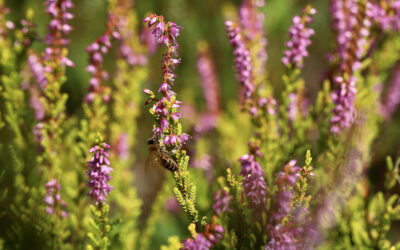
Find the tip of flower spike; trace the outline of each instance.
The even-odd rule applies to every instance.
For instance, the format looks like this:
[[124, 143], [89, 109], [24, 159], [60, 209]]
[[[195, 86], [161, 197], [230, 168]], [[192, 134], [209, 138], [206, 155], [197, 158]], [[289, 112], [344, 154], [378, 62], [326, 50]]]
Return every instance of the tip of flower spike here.
[[152, 91], [149, 89], [144, 89], [143, 92], [144, 93], [148, 95], [149, 95], [149, 96], [154, 94], [153, 91]]
[[233, 25], [233, 22], [229, 20], [228, 20], [224, 22], [225, 26], [229, 27]]

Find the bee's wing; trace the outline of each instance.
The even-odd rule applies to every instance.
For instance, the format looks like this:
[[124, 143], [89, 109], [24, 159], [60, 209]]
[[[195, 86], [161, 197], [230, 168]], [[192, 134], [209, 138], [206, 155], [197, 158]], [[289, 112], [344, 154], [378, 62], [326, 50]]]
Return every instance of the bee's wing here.
[[149, 152], [146, 162], [145, 169], [145, 175], [149, 175], [148, 174], [149, 169], [154, 169], [154, 168], [159, 166], [160, 164], [157, 157], [154, 153]]

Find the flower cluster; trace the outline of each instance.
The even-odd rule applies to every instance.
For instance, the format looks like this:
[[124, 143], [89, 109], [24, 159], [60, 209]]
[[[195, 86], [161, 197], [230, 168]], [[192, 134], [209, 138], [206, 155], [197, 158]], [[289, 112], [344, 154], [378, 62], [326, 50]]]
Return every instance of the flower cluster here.
[[298, 180], [300, 167], [296, 166], [296, 160], [292, 160], [283, 167], [283, 172], [278, 172], [275, 184], [278, 186], [278, 190], [275, 196], [276, 204], [271, 216], [269, 224], [267, 226], [267, 230], [269, 233], [270, 239], [264, 249], [298, 249], [296, 246], [297, 237], [299, 237], [301, 230], [295, 227], [293, 222], [282, 223], [282, 221], [285, 217], [289, 216], [292, 210], [292, 201], [294, 197], [294, 193], [293, 190]]
[[356, 71], [360, 69], [362, 64], [361, 60], [367, 49], [369, 42], [369, 36], [372, 23], [372, 17], [370, 13], [372, 6], [369, 2], [362, 4], [352, 0], [346, 1], [331, 1], [331, 5], [330, 10], [333, 17], [333, 28], [336, 32], [336, 53], [338, 57], [338, 61], [339, 71], [335, 73], [334, 81], [340, 88], [332, 93], [332, 99], [335, 105], [333, 112], [334, 116], [331, 120], [331, 133], [339, 133], [342, 129], [347, 128], [353, 123], [355, 111], [354, 104], [355, 96], [357, 92], [356, 85], [357, 79], [354, 75]]
[[342, 128], [346, 128], [350, 127], [354, 120], [355, 112], [354, 102], [357, 91], [356, 88], [356, 77], [351, 77], [346, 83], [342, 77], [336, 77], [335, 82], [340, 85], [340, 89], [331, 93], [331, 97], [335, 106], [332, 110], [333, 116], [330, 121], [331, 123], [331, 132], [336, 134], [340, 132]]
[[86, 48], [86, 51], [89, 55], [89, 64], [86, 69], [90, 74], [91, 76], [89, 83], [89, 91], [85, 99], [85, 101], [89, 103], [92, 102], [96, 94], [102, 94], [105, 101], [109, 101], [109, 96], [104, 86], [101, 86], [101, 82], [108, 79], [108, 72], [102, 69], [103, 63], [103, 56], [108, 53], [109, 49], [112, 47], [111, 38], [120, 39], [120, 35], [118, 31], [118, 21], [117, 17], [113, 14], [109, 14], [107, 25], [107, 29], [104, 34]]
[[140, 39], [141, 43], [143, 43], [150, 55], [154, 54], [156, 51], [158, 47], [158, 45], [157, 38], [153, 35], [151, 30], [149, 29], [142, 29], [140, 33]]
[[33, 75], [36, 81], [41, 89], [44, 89], [47, 83], [47, 79], [45, 75], [45, 71], [42, 61], [41, 63], [41, 58], [37, 55], [33, 53], [31, 53], [28, 58], [28, 64]]
[[264, 176], [265, 174], [261, 167], [260, 163], [256, 160], [256, 156], [253, 154], [244, 154], [239, 160], [241, 164], [241, 171], [240, 173], [243, 177], [243, 190], [251, 208], [260, 213], [265, 210], [267, 190], [266, 184], [264, 180]]
[[[64, 210], [67, 205], [61, 198], [60, 191], [61, 187], [59, 183], [58, 183], [56, 179], [53, 179], [48, 182], [47, 182], [45, 186], [46, 190], [46, 195], [43, 200], [47, 205], [45, 212], [51, 215], [52, 215], [58, 212], [60, 216], [64, 218], [69, 214]], [[59, 207], [61, 206], [62, 208]]]
[[299, 173], [300, 167], [296, 166], [296, 160], [292, 160], [283, 167], [283, 172], [280, 172], [277, 174], [276, 183], [279, 189], [276, 198], [277, 207], [272, 216], [272, 219], [277, 222], [279, 222], [286, 216], [290, 213], [291, 207], [291, 203], [293, 196], [293, 188], [295, 185], [299, 176], [298, 171]]
[[223, 239], [223, 233], [225, 232], [224, 228], [220, 225], [211, 224], [207, 224], [206, 229], [204, 233], [198, 233], [194, 239], [190, 238], [186, 239], [184, 242], [183, 250], [205, 250], [210, 249], [217, 244], [218, 240], [219, 239]]
[[[72, 27], [67, 23], [75, 16], [67, 10], [73, 7], [71, 0], [47, 0], [46, 3], [47, 6], [46, 11], [50, 16], [51, 19], [48, 26], [48, 32], [45, 39], [46, 46], [42, 58], [33, 53], [32, 52], [28, 58], [28, 64], [34, 76], [36, 81], [41, 89], [45, 88], [49, 81], [48, 77], [46, 77], [46, 74], [52, 73], [58, 65], [73, 67], [74, 63], [69, 59], [67, 58], [66, 53], [62, 48], [69, 44], [69, 40], [64, 37], [72, 31]], [[22, 32], [29, 37], [33, 26], [32, 22], [25, 20], [21, 20]], [[31, 42], [29, 38], [24, 40], [24, 45]]]
[[330, 8], [333, 18], [333, 30], [335, 30], [337, 34], [336, 39], [336, 51], [339, 61], [339, 69], [350, 74], [360, 68], [361, 64], [360, 60], [366, 50], [366, 47], [368, 43], [369, 30], [372, 24], [371, 20], [371, 16], [367, 15], [371, 7], [370, 3], [367, 3], [363, 6], [356, 1], [352, 0], [346, 1], [332, 1]]
[[400, 1], [398, 0], [395, 0], [391, 1], [384, 1], [380, 2], [377, 4], [372, 4], [370, 11], [370, 15], [374, 20], [374, 21], [378, 23], [380, 27], [383, 31], [387, 31], [389, 30], [396, 31], [400, 30]]
[[218, 190], [214, 195], [214, 203], [213, 208], [214, 212], [218, 215], [222, 213], [228, 213], [232, 211], [230, 207], [229, 207], [231, 202], [233, 199], [233, 198], [227, 191], [223, 190]]
[[296, 239], [301, 234], [294, 229], [290, 229], [281, 225], [282, 224], [277, 224], [279, 225], [273, 226], [268, 230], [270, 239], [268, 243], [266, 244], [264, 249], [267, 250], [294, 250], [299, 249], [298, 244]]
[[[65, 46], [70, 42], [62, 36], [67, 35], [72, 31], [72, 27], [68, 24], [68, 20], [70, 20], [74, 17], [73, 14], [69, 13], [67, 9], [73, 8], [72, 0], [47, 0], [46, 5], [47, 5], [46, 12], [51, 16], [51, 20], [48, 26], [49, 33], [47, 35], [45, 41], [48, 46], [44, 52], [43, 60], [48, 61], [59, 62], [63, 66], [74, 66], [73, 62], [65, 56], [61, 48]], [[50, 72], [50, 71], [46, 69], [46, 72]]]
[[144, 93], [150, 97], [147, 103], [154, 101], [156, 102], [149, 111], [155, 115], [157, 125], [153, 130], [153, 134], [157, 136], [164, 144], [164, 145], [173, 147], [183, 145], [189, 139], [189, 135], [182, 133], [177, 129], [172, 129], [177, 127], [179, 119], [182, 115], [177, 110], [183, 102], [176, 100], [176, 94], [171, 89], [176, 76], [173, 72], [175, 68], [181, 61], [177, 54], [178, 45], [176, 40], [182, 27], [172, 22], [165, 23], [163, 16], [158, 16], [153, 13], [142, 21], [146, 22], [148, 27], [156, 26], [155, 27], [152, 33], [160, 44], [164, 44], [167, 48], [167, 53], [163, 54], [162, 65], [163, 77], [163, 81], [158, 91], [163, 97], [159, 100], [157, 99], [152, 91], [148, 89], [144, 89]]
[[200, 119], [200, 122], [196, 125], [194, 129], [196, 134], [200, 134], [208, 131], [212, 129], [216, 126], [217, 119], [220, 112], [219, 85], [219, 83], [216, 74], [215, 67], [210, 54], [206, 43], [202, 43], [204, 44], [199, 44], [199, 48], [197, 64], [197, 70], [200, 76], [202, 86], [206, 103], [206, 110]]
[[288, 95], [289, 103], [289, 108], [288, 113], [290, 121], [294, 121], [300, 117], [307, 117], [308, 106], [307, 99], [303, 98], [301, 97], [303, 96], [296, 94], [298, 93], [291, 93]]
[[91, 196], [93, 200], [95, 200], [97, 204], [101, 203], [105, 203], [106, 198], [111, 190], [113, 189], [108, 183], [111, 179], [110, 173], [114, 170], [110, 167], [110, 163], [108, 159], [109, 156], [106, 150], [110, 148], [110, 146], [103, 142], [99, 142], [93, 147], [88, 151], [93, 155], [89, 163], [88, 169], [89, 185], [91, 189], [89, 192], [89, 196]]
[[135, 32], [137, 30], [132, 30], [132, 25], [136, 24], [136, 20], [134, 16], [131, 12], [133, 5], [133, 0], [125, 0], [123, 1], [115, 1], [116, 6], [113, 8], [115, 9], [114, 13], [118, 18], [118, 29], [120, 36], [120, 42], [119, 51], [120, 57], [124, 59], [130, 66], [137, 65], [142, 66], [147, 63], [147, 56], [139, 51], [141, 50], [135, 47], [140, 47], [134, 37], [136, 35]]
[[283, 64], [288, 67], [292, 66], [294, 67], [301, 68], [304, 66], [303, 61], [304, 57], [308, 56], [307, 48], [311, 43], [310, 37], [314, 34], [314, 30], [308, 27], [313, 20], [312, 16], [316, 14], [316, 10], [308, 5], [303, 11], [303, 15], [293, 17], [292, 21], [292, 25], [289, 30], [289, 34], [290, 40], [286, 43], [287, 49], [284, 53], [284, 57], [282, 59]]
[[256, 103], [256, 104], [251, 107], [249, 111], [251, 115], [255, 118], [256, 118], [265, 114], [267, 115], [271, 115], [271, 116], [275, 115], [278, 102], [272, 97], [267, 98], [263, 97], [259, 97]]
[[250, 52], [247, 47], [242, 36], [239, 28], [234, 22], [230, 21], [226, 21], [225, 24], [229, 39], [231, 45], [234, 49], [233, 53], [235, 58], [234, 57], [235, 67], [236, 71], [238, 80], [242, 85], [243, 96], [245, 100], [249, 99], [253, 96], [255, 91], [255, 87], [253, 81], [253, 68], [251, 62]]
[[118, 155], [121, 159], [126, 160], [129, 158], [129, 139], [127, 133], [121, 133], [118, 139], [116, 147], [116, 151]]
[[254, 68], [257, 74], [263, 74], [265, 66], [268, 56], [266, 51], [267, 41], [264, 31], [264, 25], [265, 17], [263, 13], [258, 8], [262, 7], [266, 4], [264, 0], [255, 1], [249, 0], [244, 0], [241, 5], [239, 9], [240, 23], [246, 40], [255, 42], [250, 46], [249, 50], [256, 49], [255, 55], [259, 63], [258, 67]]

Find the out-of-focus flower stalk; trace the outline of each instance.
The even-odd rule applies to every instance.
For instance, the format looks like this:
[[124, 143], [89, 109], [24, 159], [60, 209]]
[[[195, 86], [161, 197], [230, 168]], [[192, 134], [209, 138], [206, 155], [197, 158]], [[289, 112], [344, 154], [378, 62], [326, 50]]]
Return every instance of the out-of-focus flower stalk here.
[[101, 96], [107, 103], [109, 100], [109, 92], [108, 88], [102, 85], [103, 80], [107, 80], [109, 76], [108, 72], [102, 69], [103, 65], [104, 55], [106, 55], [111, 48], [113, 39], [120, 39], [120, 34], [118, 30], [119, 19], [120, 17], [119, 8], [115, 8], [109, 12], [107, 24], [107, 28], [103, 35], [102, 35], [86, 48], [86, 51], [89, 55], [89, 64], [86, 69], [90, 74], [91, 76], [89, 83], [89, 91], [85, 99], [86, 102], [91, 103], [95, 97], [97, 95]]
[[36, 126], [35, 130], [37, 134], [41, 134], [36, 138], [40, 138], [39, 142], [42, 153], [39, 160], [45, 168], [49, 171], [59, 168], [60, 160], [57, 156], [61, 142], [62, 135], [63, 131], [62, 126], [65, 119], [65, 105], [67, 98], [67, 94], [61, 94], [60, 90], [62, 85], [65, 80], [65, 72], [66, 66], [74, 66], [73, 62], [67, 58], [67, 49], [65, 48], [69, 41], [64, 36], [69, 34], [73, 28], [67, 22], [74, 17], [68, 10], [74, 6], [70, 0], [46, 0], [46, 11], [51, 17], [48, 27], [48, 32], [45, 38], [46, 47], [41, 58], [35, 57], [32, 53], [29, 60], [30, 66], [36, 77], [41, 91], [41, 96], [40, 100], [43, 105], [35, 105], [39, 110], [43, 108], [44, 114], [38, 114], [39, 122]]
[[51, 215], [60, 216], [63, 218], [65, 217], [69, 214], [64, 210], [67, 205], [61, 198], [60, 191], [61, 187], [59, 183], [58, 183], [56, 179], [53, 179], [48, 182], [47, 182], [45, 186], [46, 190], [46, 195], [43, 200], [45, 202], [47, 206], [45, 212]]
[[400, 30], [400, 0], [393, 0], [391, 1], [380, 1], [372, 2], [369, 10], [368, 14], [374, 21], [378, 23], [379, 27], [386, 32], [396, 32]]
[[52, 179], [45, 184], [46, 192], [46, 196], [42, 199], [47, 206], [45, 210], [46, 213], [52, 216], [52, 220], [50, 222], [52, 229], [52, 233], [51, 244], [53, 248], [59, 248], [62, 246], [63, 236], [60, 230], [56, 229], [62, 227], [62, 219], [68, 216], [68, 213], [64, 210], [67, 205], [61, 198], [60, 191], [61, 187], [57, 180], [58, 179]]
[[116, 205], [113, 208], [115, 216], [123, 218], [131, 218], [120, 223], [121, 236], [117, 238], [123, 249], [134, 249], [141, 236], [138, 229], [142, 202], [138, 196], [136, 187], [133, 184], [135, 178], [131, 168], [135, 160], [135, 155], [133, 149], [137, 142], [135, 138], [137, 138], [138, 126], [137, 122], [131, 122], [136, 120], [140, 114], [143, 97], [141, 91], [144, 83], [148, 76], [147, 54], [146, 47], [139, 39], [139, 33], [137, 26], [139, 21], [136, 14], [133, 1], [129, 0], [108, 0], [110, 9], [121, 8], [119, 20], [118, 29], [120, 35], [118, 52], [118, 57], [116, 63], [115, 75], [112, 83], [112, 93], [110, 100], [110, 117], [109, 135], [112, 152], [109, 160], [113, 162], [113, 168], [115, 169], [111, 183], [115, 190], [114, 195], [110, 197], [110, 202]]
[[[265, 18], [264, 13], [259, 9], [265, 5], [264, 0], [243, 0], [240, 6], [239, 11], [239, 19], [242, 31], [247, 44], [248, 44], [251, 56], [252, 64], [254, 67], [255, 76], [254, 74], [254, 83], [256, 88], [261, 87], [266, 88], [270, 92], [270, 86], [265, 84], [267, 77], [266, 63], [268, 58], [268, 55], [266, 49], [267, 43], [267, 39], [265, 35], [264, 28]], [[270, 96], [272, 93], [268, 93]]]
[[331, 132], [335, 134], [339, 133], [344, 129], [348, 129], [354, 121], [355, 112], [354, 103], [357, 90], [356, 86], [357, 82], [356, 72], [360, 70], [362, 65], [362, 58], [366, 52], [371, 42], [369, 38], [370, 30], [372, 23], [372, 17], [368, 14], [371, 7], [371, 3], [366, 1], [345, 0], [335, 1], [331, 0], [330, 10], [333, 17], [333, 29], [336, 33], [336, 57], [338, 68], [333, 78], [333, 82], [339, 87], [331, 96], [335, 106], [333, 110], [333, 116], [331, 120]]
[[[300, 75], [301, 70], [304, 66], [304, 60], [309, 54], [307, 49], [311, 44], [311, 38], [314, 34], [314, 30], [310, 26], [313, 21], [313, 16], [318, 12], [309, 5], [307, 5], [302, 11], [302, 15], [293, 17], [291, 26], [290, 26], [288, 34], [290, 40], [286, 42], [286, 47], [282, 61], [286, 68], [287, 72], [283, 77], [284, 83], [284, 90], [282, 93], [282, 102], [280, 105], [280, 122], [281, 142], [286, 145], [295, 148], [297, 143], [295, 140], [302, 141], [307, 125], [307, 117], [308, 111], [307, 100], [305, 94], [305, 85]], [[288, 143], [288, 140], [292, 140], [292, 143]]]
[[[199, 115], [193, 115], [196, 119], [195, 123], [192, 129], [193, 133], [193, 137], [195, 148], [188, 152], [191, 157], [193, 167], [203, 169], [208, 180], [212, 180], [214, 174], [214, 170], [212, 167], [212, 155], [210, 151], [202, 152], [198, 152], [198, 140], [204, 139], [207, 140], [204, 135], [211, 132], [216, 128], [220, 114], [220, 96], [219, 83], [214, 62], [212, 58], [208, 43], [204, 41], [200, 41], [197, 45], [197, 69], [204, 95], [206, 109]], [[197, 112], [191, 112], [191, 114], [195, 114]], [[184, 111], [182, 115], [186, 115]]]
[[278, 173], [275, 182], [278, 188], [278, 190], [275, 195], [274, 202], [266, 229], [270, 237], [265, 249], [296, 249], [301, 248], [305, 240], [301, 238], [303, 231], [302, 218], [304, 218], [306, 209], [307, 209], [310, 196], [306, 196], [307, 183], [310, 177], [313, 176], [311, 164], [311, 155], [309, 150], [306, 156], [306, 165], [302, 168], [296, 166], [296, 161], [292, 160], [283, 167], [283, 171]]
[[199, 119], [201, 122], [197, 123], [194, 129], [195, 134], [194, 137], [196, 138], [198, 134], [204, 133], [212, 129], [216, 126], [217, 121], [220, 111], [220, 99], [219, 82], [217, 77], [216, 72], [215, 66], [210, 54], [209, 48], [207, 43], [203, 42], [198, 44], [198, 49], [197, 70], [199, 74], [200, 78], [201, 85], [203, 89], [203, 94], [205, 99], [206, 105], [206, 109]]
[[287, 48], [284, 53], [284, 57], [281, 59], [284, 65], [289, 68], [293, 67], [302, 69], [304, 65], [303, 59], [309, 55], [307, 49], [307, 48], [311, 43], [310, 37], [314, 35], [314, 30], [308, 26], [313, 22], [312, 16], [316, 14], [316, 10], [310, 6], [307, 6], [303, 11], [303, 16], [295, 16], [292, 20], [292, 25], [289, 29], [289, 35], [290, 39], [286, 44]]
[[[264, 19], [263, 15], [256, 9], [261, 5], [263, 5], [263, 1], [258, 4], [254, 1], [244, 1], [241, 6], [239, 11], [240, 19], [240, 26], [232, 21], [226, 21], [225, 24], [230, 43], [234, 49], [233, 53], [237, 78], [243, 88], [239, 98], [242, 102], [244, 110], [247, 111], [255, 122], [254, 137], [250, 139], [249, 146], [249, 153], [244, 155], [240, 158], [244, 192], [250, 208], [254, 211], [255, 216], [259, 219], [264, 211], [266, 199], [266, 184], [264, 180], [264, 172], [256, 157], [264, 157], [259, 150], [260, 145], [274, 134], [276, 124], [273, 117], [276, 111], [276, 101], [271, 96], [272, 93], [265, 91], [266, 86], [262, 85], [263, 80], [265, 80], [264, 76], [259, 78], [255, 76], [263, 75], [266, 58], [265, 46], [266, 44], [266, 38], [264, 37], [263, 26], [260, 21]], [[270, 132], [266, 134], [261, 132], [265, 127], [270, 127]], [[257, 64], [256, 73], [253, 63]], [[254, 46], [258, 46], [250, 50]]]

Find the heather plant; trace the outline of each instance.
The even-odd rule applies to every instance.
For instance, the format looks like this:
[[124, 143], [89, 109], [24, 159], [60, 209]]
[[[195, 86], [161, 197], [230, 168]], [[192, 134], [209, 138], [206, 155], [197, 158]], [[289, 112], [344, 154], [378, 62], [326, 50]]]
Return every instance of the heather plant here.
[[399, 227], [400, 213], [399, 189], [400, 185], [399, 125], [400, 79], [400, 2], [396, 0], [335, 0], [324, 2], [260, 0], [218, 1], [137, 1], [129, 0], [83, 1], [63, 0], [27, 1], [19, 5], [12, 1], [0, 0], [0, 162], [0, 249], [286, 249], [400, 249]]

